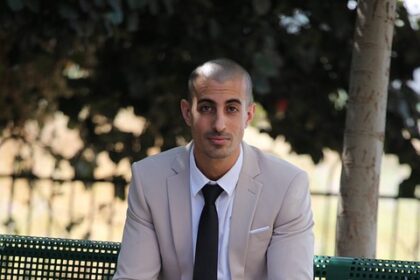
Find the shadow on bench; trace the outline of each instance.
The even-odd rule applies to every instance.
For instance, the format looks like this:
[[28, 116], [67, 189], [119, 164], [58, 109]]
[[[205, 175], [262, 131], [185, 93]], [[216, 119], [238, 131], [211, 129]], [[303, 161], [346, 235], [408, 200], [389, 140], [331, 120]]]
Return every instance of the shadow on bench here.
[[[116, 242], [110, 242], [36, 237], [9, 235], [0, 235], [0, 279], [77, 279], [111, 279], [115, 271], [120, 244]], [[399, 261], [321, 256], [315, 256], [314, 261], [314, 279], [343, 280], [376, 279], [420, 280], [420, 262]]]

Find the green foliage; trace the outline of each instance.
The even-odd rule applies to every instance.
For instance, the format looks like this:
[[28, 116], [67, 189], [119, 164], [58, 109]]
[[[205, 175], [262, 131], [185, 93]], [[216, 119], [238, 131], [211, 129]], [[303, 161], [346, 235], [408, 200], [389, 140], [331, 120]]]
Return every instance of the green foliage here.
[[[355, 17], [355, 11], [347, 8], [347, 2], [334, 0], [300, 1], [141, 0], [50, 1], [28, 0], [10, 0], [0, 3], [0, 130], [19, 130], [27, 120], [36, 119], [41, 125], [47, 116], [59, 109], [70, 118], [69, 126], [78, 128], [85, 147], [71, 160], [79, 177], [90, 177], [95, 164], [96, 156], [86, 157], [86, 153], [95, 155], [105, 150], [116, 164], [126, 157], [131, 161], [146, 157], [148, 148], [157, 145], [164, 150], [174, 146], [182, 139], [189, 139], [188, 129], [184, 125], [179, 112], [179, 100], [186, 96], [188, 75], [193, 68], [207, 59], [219, 57], [229, 57], [239, 62], [250, 71], [254, 82], [255, 99], [265, 109], [270, 127], [263, 129], [273, 137], [283, 135], [297, 153], [309, 154], [316, 163], [322, 159], [324, 147], [341, 152], [346, 99], [350, 64]], [[420, 165], [413, 141], [419, 141], [419, 94], [406, 86], [420, 60], [420, 32], [411, 28], [403, 5], [398, 8], [399, 18], [403, 24], [396, 27], [390, 81], [396, 81], [403, 86], [390, 89], [388, 120], [385, 146], [386, 152], [395, 154], [412, 168], [411, 176], [402, 185], [401, 193], [405, 196], [414, 196], [414, 187], [420, 183]], [[135, 114], [144, 117], [147, 121], [141, 136], [121, 131], [112, 123], [118, 111], [129, 106], [133, 107]], [[65, 74], [72, 64], [85, 71], [84, 75]], [[116, 187], [116, 194], [122, 197], [121, 187]], [[106, 125], [111, 128], [105, 131], [97, 128]], [[86, 115], [81, 117], [81, 110], [86, 110]]]
[[7, 0], [7, 3], [9, 7], [12, 11], [19, 11], [24, 7], [23, 2], [22, 0]]

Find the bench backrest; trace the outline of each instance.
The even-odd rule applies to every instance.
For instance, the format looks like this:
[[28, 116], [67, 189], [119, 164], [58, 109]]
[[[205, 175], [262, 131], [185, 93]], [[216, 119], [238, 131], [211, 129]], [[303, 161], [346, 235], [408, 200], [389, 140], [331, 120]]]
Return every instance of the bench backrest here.
[[352, 280], [373, 279], [414, 280], [420, 280], [420, 262], [405, 261], [372, 259], [362, 258], [341, 257], [319, 256], [315, 256], [314, 261], [314, 273], [315, 279], [323, 279]]
[[115, 272], [120, 243], [114, 242], [104, 242], [85, 240], [79, 240], [22, 236], [8, 235], [0, 235], [0, 279], [111, 279]]
[[[51, 238], [9, 235], [0, 235], [0, 279], [111, 279], [115, 272], [120, 245], [118, 242], [112, 242]], [[321, 256], [315, 256], [314, 261], [314, 279], [341, 280], [379, 279], [420, 280], [420, 262], [399, 261]]]

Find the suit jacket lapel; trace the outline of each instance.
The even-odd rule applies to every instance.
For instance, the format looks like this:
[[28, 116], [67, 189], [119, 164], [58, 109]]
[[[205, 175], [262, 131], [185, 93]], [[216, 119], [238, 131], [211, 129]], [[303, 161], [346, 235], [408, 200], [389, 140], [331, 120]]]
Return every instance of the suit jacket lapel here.
[[188, 279], [192, 279], [193, 265], [192, 232], [191, 209], [189, 167], [189, 145], [187, 148], [176, 157], [172, 167], [176, 174], [167, 179], [167, 184], [170, 215], [170, 220], [174, 244], [180, 270], [185, 271]]
[[244, 143], [243, 142], [244, 153], [243, 164], [236, 189], [235, 198], [232, 213], [229, 243], [229, 260], [232, 279], [244, 279], [244, 271], [249, 234], [253, 218], [262, 186], [262, 184], [254, 179], [260, 172], [257, 155], [251, 147]]

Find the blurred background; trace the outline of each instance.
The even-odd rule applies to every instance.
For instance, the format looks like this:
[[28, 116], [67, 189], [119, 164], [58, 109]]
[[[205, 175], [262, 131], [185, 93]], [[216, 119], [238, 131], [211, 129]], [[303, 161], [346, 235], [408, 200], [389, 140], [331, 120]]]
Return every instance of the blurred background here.
[[[188, 76], [192, 69], [204, 61], [218, 57], [231, 57], [250, 71], [253, 80], [255, 100], [258, 104], [256, 118], [246, 132], [245, 141], [300, 166], [309, 173], [315, 219], [316, 255], [334, 255], [336, 210], [341, 168], [341, 153], [357, 1], [349, 0], [276, 1], [264, 0], [155, 0], [115, 0], [75, 1], [8, 0], [0, 2], [0, 233], [120, 241], [124, 224], [131, 163], [152, 154], [189, 142], [190, 137], [179, 112], [179, 100], [186, 96]], [[391, 63], [385, 146], [380, 185], [377, 258], [420, 260], [420, 4], [418, 0], [398, 1]]]

